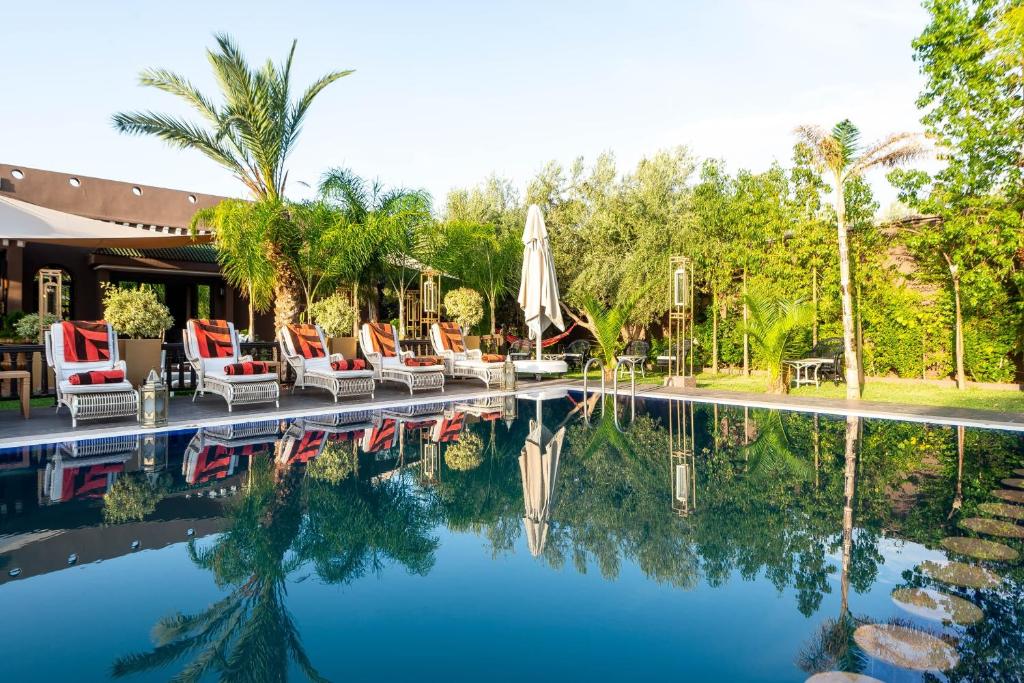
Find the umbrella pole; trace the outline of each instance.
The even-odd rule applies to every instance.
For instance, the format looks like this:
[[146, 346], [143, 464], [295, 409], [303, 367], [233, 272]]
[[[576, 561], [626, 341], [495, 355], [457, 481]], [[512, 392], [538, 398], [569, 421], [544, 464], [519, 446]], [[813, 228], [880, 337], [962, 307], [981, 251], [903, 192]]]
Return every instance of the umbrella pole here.
[[542, 335], [538, 332], [537, 336], [536, 349], [536, 360], [541, 362], [542, 358]]

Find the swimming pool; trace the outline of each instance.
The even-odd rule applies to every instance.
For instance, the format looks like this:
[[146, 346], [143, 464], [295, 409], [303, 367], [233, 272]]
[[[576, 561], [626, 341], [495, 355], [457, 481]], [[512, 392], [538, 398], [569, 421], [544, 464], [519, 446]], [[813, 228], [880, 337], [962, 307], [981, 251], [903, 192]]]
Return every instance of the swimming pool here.
[[848, 670], [883, 680], [1021, 680], [1024, 651], [1024, 574], [1019, 563], [1024, 505], [1024, 437], [1018, 433], [653, 400], [637, 403], [636, 412], [582, 404], [579, 393], [534, 400], [497, 398], [277, 421], [0, 450], [0, 600], [6, 630], [0, 644], [4, 680], [165, 680], [180, 674], [200, 680], [468, 680], [603, 680], [659, 676], [690, 681], [801, 681], [818, 671]]

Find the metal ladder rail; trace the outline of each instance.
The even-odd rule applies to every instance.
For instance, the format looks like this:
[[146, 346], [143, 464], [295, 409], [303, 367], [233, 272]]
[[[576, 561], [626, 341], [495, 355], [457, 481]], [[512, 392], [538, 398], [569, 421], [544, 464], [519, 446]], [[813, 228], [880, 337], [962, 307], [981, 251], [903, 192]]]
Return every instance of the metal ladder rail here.
[[636, 394], [635, 371], [635, 363], [626, 359], [619, 359], [614, 367], [613, 388], [613, 414], [616, 428], [621, 432], [625, 431], [619, 426], [617, 407], [619, 367], [624, 364], [628, 364], [630, 369], [631, 389], [630, 399], [631, 421], [635, 419], [635, 398]]
[[604, 411], [606, 387], [605, 372], [605, 367], [603, 361], [595, 356], [587, 360], [583, 368], [583, 386], [584, 418], [589, 424], [590, 412], [586, 406], [586, 402], [589, 398], [588, 387], [588, 376], [590, 366], [594, 363], [598, 363], [601, 371], [601, 392], [600, 397], [602, 412]]

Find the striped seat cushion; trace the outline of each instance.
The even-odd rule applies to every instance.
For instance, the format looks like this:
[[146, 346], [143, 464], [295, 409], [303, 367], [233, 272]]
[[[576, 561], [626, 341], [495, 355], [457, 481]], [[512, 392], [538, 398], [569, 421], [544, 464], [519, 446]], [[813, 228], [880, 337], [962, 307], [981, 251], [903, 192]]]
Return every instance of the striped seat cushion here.
[[198, 319], [193, 321], [193, 327], [197, 349], [202, 358], [227, 358], [234, 356], [234, 349], [231, 330], [226, 321], [222, 320], [212, 320]]
[[345, 372], [343, 371], [363, 370], [366, 368], [366, 362], [362, 359], [344, 359], [340, 360], [331, 361], [331, 369], [335, 371]]
[[412, 367], [423, 367], [434, 366], [443, 364], [443, 359], [435, 356], [421, 356], [417, 357], [412, 357], [404, 359], [404, 365]]
[[481, 356], [481, 361], [488, 363], [503, 363], [506, 359], [505, 355], [497, 354], [486, 353]]
[[439, 337], [444, 350], [456, 353], [461, 353], [466, 351], [466, 347], [460, 327], [457, 323], [451, 322], [443, 322], [438, 323]]
[[326, 350], [323, 346], [319, 332], [315, 325], [303, 324], [288, 324], [286, 329], [291, 341], [293, 347], [296, 352], [306, 359], [323, 358], [326, 354]]
[[109, 343], [109, 327], [105, 321], [65, 321], [61, 323], [63, 336], [64, 361], [69, 363], [103, 361], [110, 360], [111, 354]]
[[87, 385], [114, 384], [123, 382], [125, 378], [125, 374], [123, 370], [116, 370], [92, 371], [72, 374], [67, 378], [71, 385]]
[[224, 374], [229, 375], [257, 375], [270, 373], [270, 369], [267, 363], [259, 361], [250, 361], [225, 365], [223, 369]]
[[397, 353], [394, 331], [393, 326], [387, 323], [368, 323], [369, 340], [371, 344], [373, 352], [380, 354], [383, 357], [395, 357]]

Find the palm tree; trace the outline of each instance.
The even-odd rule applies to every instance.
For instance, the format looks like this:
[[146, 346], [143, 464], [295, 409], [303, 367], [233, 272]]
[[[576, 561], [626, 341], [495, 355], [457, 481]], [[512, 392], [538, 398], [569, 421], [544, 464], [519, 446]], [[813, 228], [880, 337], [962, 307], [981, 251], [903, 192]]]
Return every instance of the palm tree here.
[[255, 313], [269, 310], [273, 302], [275, 271], [268, 254], [267, 244], [274, 231], [273, 226], [281, 217], [278, 202], [250, 202], [239, 200], [226, 200], [213, 207], [202, 209], [193, 216], [191, 224], [193, 232], [201, 226], [213, 229], [218, 261], [224, 276], [230, 285], [242, 290], [248, 302], [248, 332], [254, 335]]
[[792, 354], [801, 340], [800, 331], [811, 324], [814, 312], [812, 306], [801, 300], [791, 301], [771, 298], [759, 293], [744, 295], [744, 302], [749, 312], [749, 317], [744, 329], [748, 334], [756, 356], [769, 372], [768, 390], [773, 393], [788, 393], [789, 383], [785, 375], [784, 360]]
[[[116, 113], [112, 119], [116, 130], [129, 134], [155, 136], [178, 148], [197, 150], [233, 173], [250, 191], [254, 199], [275, 203], [283, 200], [287, 177], [285, 163], [296, 142], [309, 107], [322, 89], [353, 71], [332, 71], [311, 83], [297, 99], [292, 99], [291, 71], [297, 40], [293, 42], [284, 63], [276, 66], [270, 59], [259, 69], [251, 67], [233, 39], [225, 34], [215, 34], [217, 48], [206, 51], [224, 101], [219, 105], [182, 76], [166, 69], [146, 69], [140, 75], [140, 84], [178, 96], [201, 116], [199, 122], [150, 111]], [[294, 275], [283, 259], [277, 243], [270, 240], [266, 245], [276, 274], [274, 286], [275, 323], [280, 325], [296, 319], [298, 286]]]
[[625, 343], [622, 337], [622, 332], [628, 320], [634, 304], [606, 306], [592, 296], [587, 296], [583, 302], [583, 309], [586, 319], [580, 319], [570, 312], [570, 315], [593, 335], [600, 349], [605, 368], [605, 378], [611, 378], [618, 356], [621, 352]]
[[[388, 282], [398, 296], [400, 332], [404, 331], [405, 314], [404, 305], [406, 291], [422, 266], [418, 258], [425, 250], [423, 229], [431, 220], [431, 197], [426, 191], [401, 188], [385, 189], [379, 181], [368, 183], [348, 169], [334, 168], [324, 174], [319, 187], [320, 194], [325, 200], [336, 204], [350, 223], [362, 226], [365, 234], [373, 236], [375, 243], [363, 245], [370, 257], [362, 270], [361, 278]], [[354, 289], [354, 302], [358, 301], [358, 280]], [[375, 306], [371, 305], [371, 317], [375, 317]]]
[[855, 332], [851, 270], [846, 212], [845, 187], [847, 182], [862, 175], [873, 168], [890, 167], [916, 159], [923, 154], [923, 149], [914, 133], [892, 134], [864, 149], [860, 148], [859, 131], [853, 123], [847, 119], [837, 123], [829, 133], [817, 126], [803, 125], [796, 129], [797, 136], [810, 150], [814, 163], [821, 171], [830, 173], [834, 183], [834, 207], [836, 212], [839, 260], [847, 398], [856, 399], [861, 396], [860, 366]]

